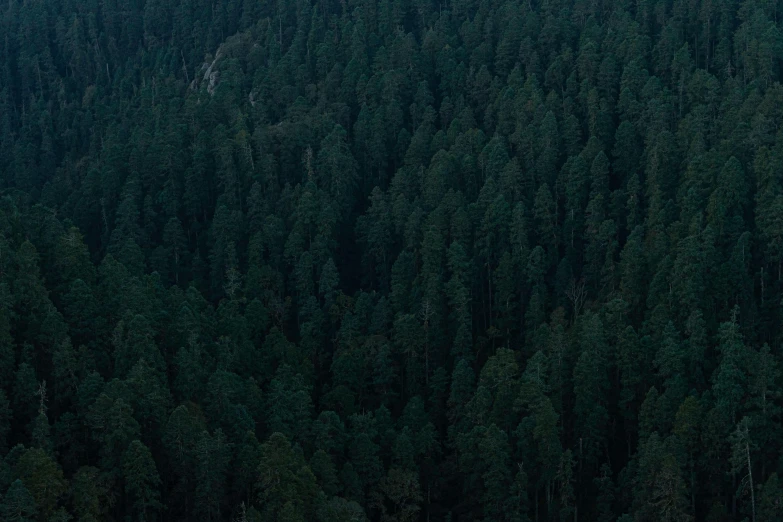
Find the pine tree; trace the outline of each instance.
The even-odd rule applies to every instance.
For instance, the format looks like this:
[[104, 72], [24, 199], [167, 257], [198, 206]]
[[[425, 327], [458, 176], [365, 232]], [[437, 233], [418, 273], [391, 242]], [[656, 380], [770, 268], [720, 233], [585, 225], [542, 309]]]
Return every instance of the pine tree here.
[[200, 436], [195, 448], [196, 460], [196, 483], [194, 503], [194, 513], [197, 513], [206, 520], [219, 520], [221, 516], [221, 501], [225, 496], [223, 489], [226, 483], [226, 475], [231, 456], [231, 448], [221, 430], [217, 429], [212, 436], [207, 431], [203, 431]]
[[25, 451], [16, 464], [15, 471], [34, 501], [36, 511], [40, 517], [49, 517], [53, 513], [57, 505], [68, 489], [68, 482], [64, 479], [62, 471], [54, 459], [42, 448], [30, 448]]
[[112, 501], [110, 483], [106, 475], [96, 468], [88, 466], [81, 466], [72, 478], [71, 489], [73, 494], [75, 513], [82, 520], [93, 522], [100, 520], [107, 515]]
[[31, 522], [36, 519], [37, 511], [35, 500], [25, 486], [21, 480], [17, 479], [11, 485], [0, 503], [0, 511], [4, 520], [11, 522]]
[[284, 516], [289, 520], [305, 520], [308, 514], [312, 513], [313, 505], [317, 490], [316, 478], [304, 461], [301, 452], [292, 447], [284, 435], [275, 432], [261, 447], [261, 459], [258, 471], [257, 491], [259, 492], [259, 501], [264, 516], [282, 520]]
[[122, 472], [125, 484], [125, 491], [135, 519], [140, 521], [155, 520], [157, 511], [162, 507], [159, 500], [159, 490], [160, 480], [155, 463], [149, 450], [140, 440], [133, 440], [124, 453], [122, 461]]
[[609, 384], [606, 372], [608, 365], [603, 328], [600, 319], [596, 314], [582, 318], [583, 329], [581, 333], [581, 353], [574, 369], [574, 391], [577, 401], [574, 407], [577, 424], [577, 435], [581, 439], [580, 450], [576, 457], [592, 466], [596, 466], [600, 455], [605, 452], [606, 436], [608, 417], [606, 390]]

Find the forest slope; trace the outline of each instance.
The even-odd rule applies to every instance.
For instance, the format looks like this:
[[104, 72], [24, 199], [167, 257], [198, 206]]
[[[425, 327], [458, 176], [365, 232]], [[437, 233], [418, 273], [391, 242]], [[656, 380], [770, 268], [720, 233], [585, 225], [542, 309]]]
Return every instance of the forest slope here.
[[776, 521], [783, 517], [781, 395], [783, 255], [783, 45], [781, 0], [524, 0], [372, 0], [260, 2], [249, 0], [9, 0], [0, 7], [0, 519], [9, 521], [184, 520], [322, 521]]

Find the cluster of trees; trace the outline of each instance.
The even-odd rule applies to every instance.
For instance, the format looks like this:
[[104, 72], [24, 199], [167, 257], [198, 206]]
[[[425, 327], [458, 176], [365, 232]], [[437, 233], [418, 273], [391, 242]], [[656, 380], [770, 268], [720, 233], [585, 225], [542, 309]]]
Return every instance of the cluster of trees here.
[[0, 515], [3, 521], [204, 520], [356, 522], [361, 521], [776, 521], [783, 517], [783, 433], [781, 429], [783, 336], [783, 41], [781, 0], [443, 0], [240, 1], [236, 0], [9, 0], [0, 7]]

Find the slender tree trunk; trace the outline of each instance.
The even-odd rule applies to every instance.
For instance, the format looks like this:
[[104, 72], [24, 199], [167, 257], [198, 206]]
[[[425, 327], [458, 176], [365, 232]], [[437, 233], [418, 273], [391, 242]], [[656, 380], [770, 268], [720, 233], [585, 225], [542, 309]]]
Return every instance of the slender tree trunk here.
[[554, 494], [554, 484], [552, 480], [549, 480], [546, 487], [547, 516], [551, 513], [551, 507], [552, 501]]
[[690, 471], [691, 487], [691, 496], [692, 510], [695, 514], [696, 507], [695, 494], [695, 473], [693, 464], [692, 460], [690, 465], [691, 469]]
[[538, 522], [539, 518], [539, 488], [535, 488], [535, 513], [534, 518], [535, 522]]
[[425, 344], [425, 383], [428, 388], [429, 386], [429, 342], [428, 338]]
[[492, 289], [491, 268], [489, 262], [487, 262], [488, 286], [488, 294], [489, 316], [489, 321], [487, 327], [489, 328], [492, 323]]
[[[732, 495], [731, 504], [731, 511], [732, 517], [736, 517], [736, 495]], [[736, 473], [732, 473], [732, 490], [736, 492], [737, 488], [736, 477]]]
[[752, 473], [752, 468], [749, 447], [747, 428], [746, 429], [746, 437], [745, 444], [748, 472], [749, 484], [750, 488], [752, 511], [752, 522], [755, 522], [755, 496], [753, 480]]

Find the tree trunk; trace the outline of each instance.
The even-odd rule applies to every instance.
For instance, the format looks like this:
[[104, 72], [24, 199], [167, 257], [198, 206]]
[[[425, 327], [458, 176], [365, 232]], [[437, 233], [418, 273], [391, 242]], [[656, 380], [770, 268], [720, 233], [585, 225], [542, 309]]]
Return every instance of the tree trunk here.
[[691, 477], [691, 496], [692, 510], [695, 514], [696, 511], [695, 490], [695, 473], [693, 465], [693, 462], [691, 462], [691, 468], [690, 473]]
[[539, 518], [539, 498], [538, 500], [539, 492], [539, 488], [536, 488], [535, 493], [535, 513], [534, 518], [535, 522], [538, 522]]
[[749, 484], [751, 496], [752, 514], [752, 522], [755, 522], [755, 495], [753, 482], [751, 461], [749, 447], [749, 443], [747, 437], [747, 430], [746, 432], [746, 438], [745, 442], [748, 471]]

